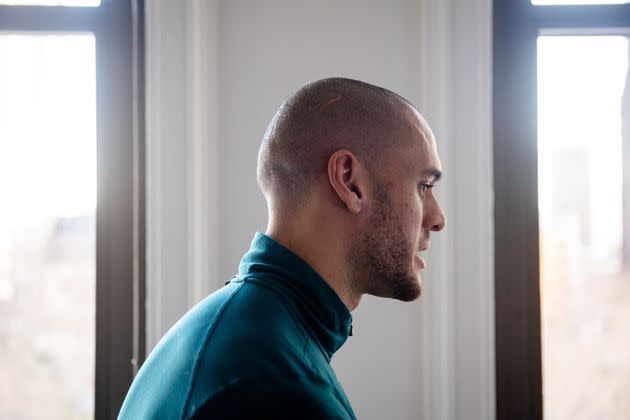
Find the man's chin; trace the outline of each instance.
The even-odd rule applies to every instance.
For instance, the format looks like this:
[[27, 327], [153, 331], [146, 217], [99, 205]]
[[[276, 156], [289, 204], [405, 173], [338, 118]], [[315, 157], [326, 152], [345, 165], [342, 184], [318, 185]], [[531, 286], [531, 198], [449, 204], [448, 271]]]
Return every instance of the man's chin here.
[[422, 291], [421, 287], [416, 290], [412, 291], [408, 291], [405, 293], [394, 296], [394, 300], [395, 299], [405, 302], [411, 302], [416, 300], [420, 298]]
[[371, 295], [376, 297], [392, 299], [401, 301], [406, 302], [410, 302], [416, 300], [421, 296], [422, 290], [421, 286], [417, 285], [416, 287], [399, 287], [393, 290], [377, 290], [366, 292], [366, 294]]
[[422, 292], [422, 280], [419, 272], [415, 272], [411, 270], [403, 274], [386, 276], [382, 275], [376, 277], [374, 282], [372, 283], [372, 287], [363, 293], [377, 297], [393, 299], [406, 302], [414, 301], [420, 297]]
[[397, 286], [393, 291], [391, 298], [405, 302], [410, 302], [416, 300], [421, 296], [422, 292], [422, 281], [419, 275], [407, 278], [404, 282], [400, 282]]

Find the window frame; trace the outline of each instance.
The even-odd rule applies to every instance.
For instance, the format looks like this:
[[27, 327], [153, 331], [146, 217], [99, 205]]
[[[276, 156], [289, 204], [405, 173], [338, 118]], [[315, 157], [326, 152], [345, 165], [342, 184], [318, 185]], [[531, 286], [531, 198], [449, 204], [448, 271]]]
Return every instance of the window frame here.
[[626, 34], [630, 23], [630, 4], [592, 5], [533, 5], [530, 0], [493, 0], [493, 147], [495, 200], [494, 205], [495, 251], [495, 331], [496, 377], [496, 419], [543, 419], [543, 412], [539, 272], [539, 253], [537, 147], [537, 39], [539, 35], [588, 33]]
[[93, 33], [95, 38], [96, 83], [97, 193], [96, 222], [96, 289], [95, 384], [94, 419], [116, 418], [128, 389], [145, 356], [145, 171], [144, 84], [144, 0], [102, 0], [99, 7], [34, 6], [0, 5], [0, 31], [4, 33], [70, 33], [74, 32]]

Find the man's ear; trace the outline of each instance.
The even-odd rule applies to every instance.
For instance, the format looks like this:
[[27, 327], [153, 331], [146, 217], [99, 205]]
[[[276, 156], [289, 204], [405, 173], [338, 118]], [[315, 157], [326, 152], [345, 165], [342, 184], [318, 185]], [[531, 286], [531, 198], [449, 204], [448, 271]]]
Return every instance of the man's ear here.
[[351, 212], [357, 214], [365, 207], [366, 200], [365, 193], [367, 190], [367, 186], [365, 182], [365, 169], [351, 152], [347, 150], [338, 150], [329, 157], [328, 164], [328, 171], [329, 181], [339, 198]]

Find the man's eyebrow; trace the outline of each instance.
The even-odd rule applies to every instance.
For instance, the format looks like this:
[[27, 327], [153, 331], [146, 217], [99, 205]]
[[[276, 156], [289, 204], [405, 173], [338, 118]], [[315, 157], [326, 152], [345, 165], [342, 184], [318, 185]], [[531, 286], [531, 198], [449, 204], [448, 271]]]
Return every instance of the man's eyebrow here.
[[439, 181], [442, 176], [442, 172], [439, 170], [435, 168], [429, 168], [422, 171], [421, 172], [421, 176], [424, 177], [433, 178], [433, 182], [435, 182]]

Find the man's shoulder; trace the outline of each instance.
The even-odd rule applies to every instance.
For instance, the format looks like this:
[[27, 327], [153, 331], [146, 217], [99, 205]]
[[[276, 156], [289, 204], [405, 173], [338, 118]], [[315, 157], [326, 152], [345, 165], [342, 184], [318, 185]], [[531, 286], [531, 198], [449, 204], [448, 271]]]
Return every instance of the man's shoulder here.
[[253, 282], [239, 280], [233, 283], [240, 284], [239, 291], [226, 306], [207, 337], [207, 341], [201, 350], [195, 367], [196, 377], [192, 386], [189, 398], [189, 410], [229, 384], [238, 383], [243, 384], [264, 379], [281, 377], [288, 378], [299, 378], [307, 375], [313, 375], [313, 361], [304, 356], [308, 335], [293, 309], [273, 289], [269, 289]]
[[[282, 371], [291, 370], [287, 360], [299, 360], [305, 337], [289, 308], [275, 292], [242, 279], [235, 279], [197, 304], [168, 331], [152, 351], [134, 380], [121, 411], [121, 418], [134, 418], [133, 413], [159, 413], [178, 419], [187, 412], [187, 405], [211, 395], [226, 385], [231, 379], [256, 374], [264, 375], [266, 371]], [[139, 418], [152, 418], [149, 414]]]
[[281, 340], [289, 338], [297, 339], [302, 344], [306, 338], [303, 329], [296, 314], [284, 297], [273, 289], [262, 286], [261, 283], [247, 278], [236, 278], [197, 304], [173, 326], [155, 348], [167, 347], [173, 344], [181, 350], [182, 343], [188, 342], [199, 351], [208, 352], [230, 350], [229, 355], [238, 355], [238, 349], [257, 340], [267, 343], [279, 343], [272, 339]]
[[190, 418], [199, 420], [212, 418], [235, 419], [268, 418], [281, 419], [354, 419], [353, 411], [336, 397], [333, 389], [327, 383], [305, 379], [267, 377], [255, 379], [240, 379], [228, 384], [196, 407], [191, 407]]
[[120, 412], [119, 418], [156, 418], [160, 416], [179, 418], [184, 410], [184, 403], [195, 377], [195, 363], [211, 330], [230, 300], [238, 293], [240, 285], [233, 285], [221, 289], [210, 295], [184, 315], [160, 340], [145, 361], [135, 378], [128, 392]]
[[[206, 351], [221, 351], [229, 348], [231, 354], [237, 355], [239, 349], [251, 352], [261, 350], [261, 346], [267, 345], [287, 351], [287, 345], [295, 345], [302, 346], [307, 337], [304, 327], [301, 323], [296, 311], [283, 295], [272, 288], [265, 287], [263, 283], [251, 278], [233, 280], [229, 285], [239, 290], [223, 306], [221, 313], [213, 323], [212, 329], [208, 333], [208, 343]], [[252, 348], [251, 344], [258, 344], [257, 348]]]

